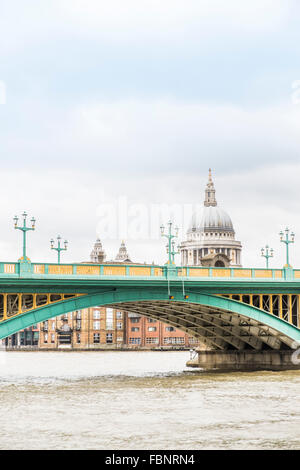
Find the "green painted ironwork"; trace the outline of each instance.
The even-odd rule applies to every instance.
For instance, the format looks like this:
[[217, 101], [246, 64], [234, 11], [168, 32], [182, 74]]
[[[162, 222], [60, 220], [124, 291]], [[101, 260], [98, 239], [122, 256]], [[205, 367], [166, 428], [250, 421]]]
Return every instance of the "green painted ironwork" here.
[[[218, 309], [225, 312], [232, 312], [232, 314], [237, 314], [246, 318], [255, 320], [259, 324], [264, 325], [280, 334], [281, 337], [285, 336], [291, 342], [300, 342], [300, 329], [289, 323], [277, 317], [255, 307], [236, 301], [218, 296], [205, 293], [189, 292], [188, 299], [184, 299], [181, 289], [172, 289], [173, 300], [169, 301], [169, 296], [166, 288], [157, 288], [155, 289], [147, 287], [137, 288], [117, 288], [107, 287], [89, 294], [55, 303], [18, 315], [0, 323], [0, 339], [4, 338], [21, 330], [28, 327], [66, 313], [77, 310], [95, 306], [106, 306], [110, 305], [122, 309], [122, 303], [131, 302], [137, 305], [140, 302], [150, 302], [166, 301], [171, 303], [174, 307], [187, 304], [195, 304]], [[179, 315], [181, 319], [183, 315]]]
[[22, 213], [23, 219], [23, 225], [19, 226], [18, 225], [18, 218], [16, 215], [14, 218], [14, 223], [15, 221], [14, 228], [23, 232], [23, 261], [28, 260], [29, 260], [26, 255], [26, 237], [27, 231], [31, 231], [35, 230], [35, 222], [36, 222], [35, 218], [32, 217], [31, 221], [32, 225], [32, 227], [27, 227], [27, 213], [24, 211], [23, 215]]
[[266, 260], [266, 268], [269, 269], [269, 258], [272, 258], [273, 256], [274, 250], [271, 248], [269, 252], [269, 247], [267, 244], [264, 249], [263, 247], [261, 250], [261, 256], [265, 258]]
[[161, 236], [167, 238], [168, 242], [166, 246], [168, 257], [168, 262], [169, 266], [174, 265], [175, 263], [175, 255], [179, 253], [179, 251], [175, 252], [175, 245], [174, 238], [178, 238], [178, 227], [175, 228], [176, 232], [176, 234], [172, 234], [172, 225], [173, 225], [171, 221], [169, 221], [168, 224], [168, 233], [166, 234], [164, 233], [165, 229], [163, 225], [160, 227], [161, 231]]
[[175, 264], [175, 256], [178, 254], [180, 254], [180, 251], [178, 246], [177, 251], [175, 249], [175, 241], [172, 241], [172, 253], [171, 251], [172, 259], [172, 263]]
[[289, 231], [290, 231], [287, 227], [285, 230], [285, 240], [284, 237], [283, 239], [284, 235], [283, 231], [280, 232], [280, 241], [286, 244], [286, 267], [291, 267], [289, 263], [289, 244], [294, 243], [294, 239], [295, 235], [292, 231], [291, 235], [291, 239], [289, 239]]
[[53, 250], [57, 251], [58, 259], [58, 264], [60, 264], [61, 252], [67, 250], [68, 241], [66, 239], [64, 242], [64, 247], [61, 247], [61, 237], [59, 234], [57, 237], [57, 243], [58, 241], [57, 247], [54, 247], [54, 241], [52, 238], [50, 241], [51, 246], [51, 250]]

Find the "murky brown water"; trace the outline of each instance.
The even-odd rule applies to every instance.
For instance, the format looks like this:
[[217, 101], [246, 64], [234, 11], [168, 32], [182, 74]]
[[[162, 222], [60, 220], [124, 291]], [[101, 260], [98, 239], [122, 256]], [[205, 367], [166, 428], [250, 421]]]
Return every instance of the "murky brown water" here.
[[0, 352], [0, 449], [204, 449], [300, 449], [300, 371], [273, 373], [269, 372], [217, 374], [190, 371], [184, 366], [189, 357], [189, 352], [84, 352], [80, 353], [48, 352]]

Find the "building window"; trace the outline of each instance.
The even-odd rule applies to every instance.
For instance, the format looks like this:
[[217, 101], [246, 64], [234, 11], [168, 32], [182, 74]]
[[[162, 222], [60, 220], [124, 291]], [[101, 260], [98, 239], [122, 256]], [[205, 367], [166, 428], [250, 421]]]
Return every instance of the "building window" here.
[[133, 332], [138, 332], [139, 331], [139, 327], [132, 327], [131, 330]]
[[199, 342], [200, 341], [196, 338], [194, 337], [190, 337], [188, 338], [189, 344], [198, 344]]
[[121, 311], [117, 311], [116, 314], [117, 319], [122, 319], [123, 315]]
[[100, 319], [100, 311], [96, 310], [94, 310], [93, 313], [93, 319]]
[[108, 344], [112, 344], [113, 342], [113, 337], [112, 333], [107, 333], [106, 336], [106, 343]]
[[44, 343], [48, 343], [48, 333], [45, 333], [44, 336]]
[[119, 321], [118, 323], [117, 321], [117, 328], [118, 330], [122, 330], [123, 326], [123, 323]]
[[131, 318], [131, 323], [139, 323], [140, 319], [139, 317], [134, 317], [136, 318]]
[[33, 334], [33, 345], [38, 345], [39, 337], [39, 332], [37, 331], [36, 330]]
[[52, 330], [55, 330], [55, 321], [52, 321]]
[[106, 330], [112, 330], [113, 328], [113, 309], [111, 308], [106, 308]]
[[173, 332], [177, 330], [173, 327], [166, 327], [165, 330], [169, 332]]
[[184, 344], [184, 337], [172, 337], [174, 338], [169, 337], [171, 338], [164, 338], [164, 344]]
[[146, 344], [158, 344], [159, 340], [158, 338], [148, 337], [146, 339]]
[[55, 343], [55, 334], [51, 334], [51, 343]]
[[129, 343], [132, 344], [141, 344], [141, 339], [140, 337], [138, 338], [129, 338]]
[[79, 334], [77, 334], [76, 338], [76, 342], [79, 343], [81, 343], [81, 335]]
[[158, 320], [154, 319], [148, 318], [148, 322], [150, 323], [154, 323]]
[[93, 329], [96, 330], [100, 330], [100, 321], [94, 321], [93, 324]]
[[155, 327], [148, 327], [148, 331], [150, 332], [154, 332], [158, 329]]
[[100, 334], [98, 333], [94, 333], [93, 338], [93, 343], [95, 344], [99, 344], [100, 342]]

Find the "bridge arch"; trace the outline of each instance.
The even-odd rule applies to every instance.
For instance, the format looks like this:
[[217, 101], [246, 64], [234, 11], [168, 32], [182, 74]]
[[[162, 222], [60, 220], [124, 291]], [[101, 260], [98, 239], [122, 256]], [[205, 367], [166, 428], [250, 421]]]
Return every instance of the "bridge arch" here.
[[172, 300], [165, 289], [144, 287], [134, 288], [113, 288], [94, 292], [90, 294], [64, 300], [23, 313], [10, 318], [0, 323], [0, 340], [25, 328], [63, 314], [73, 311], [95, 306], [106, 306], [138, 313], [170, 324], [198, 338], [204, 343], [214, 349], [233, 349], [237, 350], [252, 349], [256, 350], [267, 349], [283, 349], [292, 348], [294, 342], [300, 342], [300, 330], [291, 324], [269, 313], [244, 303], [219, 296], [204, 293], [188, 292], [188, 298], [184, 298], [182, 290], [176, 289], [172, 290]]

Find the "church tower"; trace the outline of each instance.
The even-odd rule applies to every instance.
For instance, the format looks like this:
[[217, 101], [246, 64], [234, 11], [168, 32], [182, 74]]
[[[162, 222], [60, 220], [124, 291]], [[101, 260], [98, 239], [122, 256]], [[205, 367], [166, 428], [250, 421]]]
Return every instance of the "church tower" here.
[[90, 256], [90, 260], [95, 263], [99, 263], [99, 264], [103, 263], [106, 257], [106, 255], [102, 247], [102, 244], [99, 238], [96, 241], [96, 242]]
[[212, 180], [212, 176], [211, 169], [209, 169], [209, 177], [205, 192], [205, 197], [204, 206], [206, 207], [213, 206], [217, 206], [217, 202], [215, 196], [215, 191], [214, 184]]
[[119, 249], [119, 251], [115, 259], [116, 262], [119, 262], [130, 261], [130, 257], [127, 251], [124, 240], [123, 240]]

